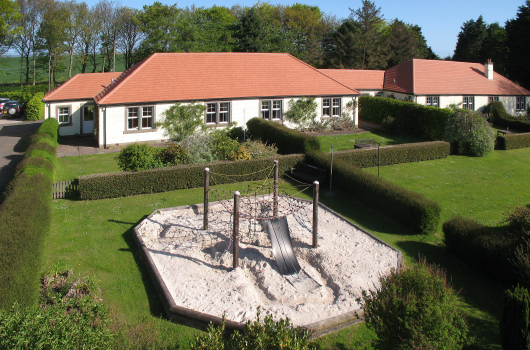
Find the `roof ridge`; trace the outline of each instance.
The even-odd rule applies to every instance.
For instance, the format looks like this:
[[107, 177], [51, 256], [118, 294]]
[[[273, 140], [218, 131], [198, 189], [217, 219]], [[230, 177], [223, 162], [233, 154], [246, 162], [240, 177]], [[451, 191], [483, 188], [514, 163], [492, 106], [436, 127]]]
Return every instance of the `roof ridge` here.
[[97, 103], [112, 95], [117, 89], [120, 85], [131, 77], [135, 75], [139, 67], [143, 65], [147, 62], [151, 60], [155, 56], [161, 53], [154, 53], [132, 66], [122, 73], [112, 82], [103, 89], [93, 97], [95, 102]]

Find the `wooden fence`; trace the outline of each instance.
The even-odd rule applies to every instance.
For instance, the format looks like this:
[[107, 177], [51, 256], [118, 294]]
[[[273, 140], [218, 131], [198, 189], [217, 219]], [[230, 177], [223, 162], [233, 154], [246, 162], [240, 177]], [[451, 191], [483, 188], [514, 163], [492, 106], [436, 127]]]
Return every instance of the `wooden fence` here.
[[63, 181], [57, 182], [53, 184], [52, 195], [52, 199], [57, 199], [74, 198], [79, 195], [78, 188], [78, 180], [71, 180], [69, 181]]

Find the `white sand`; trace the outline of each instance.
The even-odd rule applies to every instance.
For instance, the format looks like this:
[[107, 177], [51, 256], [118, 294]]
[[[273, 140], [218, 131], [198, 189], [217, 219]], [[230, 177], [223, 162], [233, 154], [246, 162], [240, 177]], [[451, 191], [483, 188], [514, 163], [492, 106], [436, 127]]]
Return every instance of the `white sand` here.
[[286, 277], [279, 274], [273, 255], [270, 242], [264, 222], [240, 219], [240, 267], [232, 270], [231, 215], [223, 211], [223, 205], [216, 205], [211, 211], [208, 231], [203, 231], [203, 216], [195, 206], [170, 210], [161, 210], [154, 213], [137, 227], [176, 305], [221, 317], [225, 312], [227, 319], [239, 322], [255, 319], [258, 305], [262, 315], [272, 314], [275, 320], [288, 317], [294, 325], [305, 325], [359, 309], [359, 305], [356, 300], [363, 289], [373, 289], [378, 283], [378, 278], [398, 266], [399, 252], [379, 242], [334, 214], [320, 207], [319, 212], [319, 246], [315, 249], [311, 248], [312, 238], [311, 227], [312, 205], [287, 217], [296, 255], [302, 269], [320, 285], [313, 289], [295, 288]]

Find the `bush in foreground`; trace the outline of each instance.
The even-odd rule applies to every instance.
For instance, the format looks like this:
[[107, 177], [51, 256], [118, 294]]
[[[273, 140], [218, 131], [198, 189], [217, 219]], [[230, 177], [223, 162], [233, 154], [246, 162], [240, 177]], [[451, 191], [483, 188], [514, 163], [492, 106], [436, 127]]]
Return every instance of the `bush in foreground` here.
[[530, 295], [528, 289], [518, 286], [510, 290], [506, 290], [503, 299], [503, 306], [499, 326], [501, 338], [501, 342], [503, 350], [519, 350], [530, 349]]
[[388, 275], [380, 278], [381, 287], [373, 291], [363, 291], [360, 301], [364, 310], [367, 325], [375, 331], [384, 349], [433, 349], [460, 350], [467, 342], [468, 328], [465, 319], [459, 309], [460, 300], [447, 280], [445, 272], [435, 266], [426, 264], [423, 260], [411, 267], [398, 272], [394, 270]]
[[260, 311], [258, 307], [257, 320], [253, 321], [247, 321], [243, 332], [236, 331], [229, 337], [225, 336], [225, 326], [224, 322], [219, 326], [209, 325], [207, 333], [196, 336], [195, 343], [191, 344], [191, 350], [244, 350], [248, 349], [265, 350], [282, 349], [301, 350], [310, 349], [309, 340], [310, 334], [299, 327], [293, 327], [288, 319], [281, 319], [276, 322], [272, 320], [272, 315], [267, 315], [262, 324], [260, 318]]

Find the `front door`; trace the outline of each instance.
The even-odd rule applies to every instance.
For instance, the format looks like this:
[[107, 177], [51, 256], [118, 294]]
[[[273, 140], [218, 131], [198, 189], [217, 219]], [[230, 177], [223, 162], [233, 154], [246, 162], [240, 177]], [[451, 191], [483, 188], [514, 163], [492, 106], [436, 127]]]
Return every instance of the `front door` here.
[[96, 110], [96, 106], [94, 105], [86, 105], [83, 107], [82, 126], [82, 133], [85, 134], [90, 134], [94, 132], [94, 123]]

